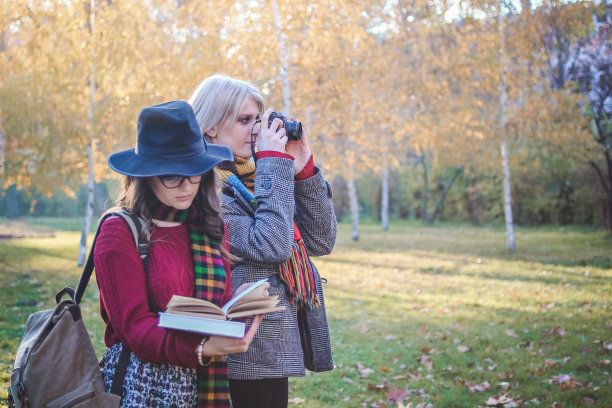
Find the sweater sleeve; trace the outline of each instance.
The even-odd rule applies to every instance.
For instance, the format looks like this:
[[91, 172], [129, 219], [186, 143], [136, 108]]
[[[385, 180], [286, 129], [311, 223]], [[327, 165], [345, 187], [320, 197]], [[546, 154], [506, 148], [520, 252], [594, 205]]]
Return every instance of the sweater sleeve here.
[[143, 360], [158, 364], [169, 363], [184, 367], [197, 367], [196, 348], [203, 336], [193, 333], [176, 331], [158, 327], [158, 316], [149, 308], [143, 263], [138, 254], [131, 233], [123, 220], [116, 218], [105, 221], [96, 242], [94, 258], [97, 282], [100, 290], [102, 313], [106, 318], [107, 329], [105, 340], [107, 346], [111, 346], [109, 333], [112, 333], [136, 355]]

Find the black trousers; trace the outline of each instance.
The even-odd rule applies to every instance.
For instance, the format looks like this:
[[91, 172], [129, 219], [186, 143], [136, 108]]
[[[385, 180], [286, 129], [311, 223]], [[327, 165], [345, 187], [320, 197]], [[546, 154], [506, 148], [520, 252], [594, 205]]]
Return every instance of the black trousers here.
[[288, 404], [288, 378], [273, 378], [254, 380], [242, 380], [230, 379], [229, 382], [231, 399], [233, 408], [287, 408]]

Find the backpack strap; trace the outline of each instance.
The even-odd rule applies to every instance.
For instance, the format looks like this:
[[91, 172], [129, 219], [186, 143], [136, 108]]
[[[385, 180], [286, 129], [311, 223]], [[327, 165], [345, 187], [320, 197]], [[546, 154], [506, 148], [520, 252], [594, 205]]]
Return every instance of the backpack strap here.
[[[136, 247], [143, 262], [145, 275], [148, 275], [149, 263], [150, 231], [144, 229], [145, 221], [129, 210], [123, 208], [119, 211], [115, 211], [111, 210], [103, 215], [100, 219], [97, 228], [90, 250], [88, 257], [78, 284], [76, 292], [71, 288], [67, 287], [58, 293], [55, 300], [59, 303], [63, 295], [69, 294], [74, 301], [78, 304], [81, 300], [92, 274], [94, 267], [94, 248], [103, 222], [109, 219], [118, 217], [123, 219], [132, 233]], [[124, 382], [131, 356], [131, 352], [129, 348], [123, 344], [122, 349], [113, 379], [110, 392], [121, 397]], [[150, 297], [148, 296], [150, 309], [152, 304]]]
[[64, 294], [68, 294], [72, 297], [75, 303], [79, 304], [91, 277], [94, 267], [94, 248], [103, 222], [111, 218], [122, 218], [126, 223], [132, 233], [136, 247], [144, 264], [145, 273], [149, 272], [148, 271], [150, 239], [150, 231], [145, 231], [144, 227], [145, 221], [129, 210], [123, 208], [119, 211], [110, 211], [106, 213], [100, 218], [94, 238], [82, 274], [75, 293], [71, 288], [65, 288], [57, 294], [56, 299], [58, 304]]

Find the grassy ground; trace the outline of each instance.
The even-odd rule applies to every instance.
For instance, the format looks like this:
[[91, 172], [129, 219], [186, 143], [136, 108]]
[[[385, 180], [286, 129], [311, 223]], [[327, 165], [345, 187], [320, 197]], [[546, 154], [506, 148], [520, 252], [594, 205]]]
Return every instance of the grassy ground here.
[[[397, 222], [385, 233], [376, 225], [362, 225], [360, 242], [350, 241], [350, 225], [341, 225], [334, 254], [314, 260], [327, 281], [325, 291], [336, 369], [327, 373], [316, 373], [290, 380], [291, 407], [483, 407], [487, 406], [570, 407], [612, 407], [612, 250], [612, 239], [605, 234], [576, 229], [541, 228], [516, 230], [517, 251], [509, 254], [505, 249], [505, 234], [501, 229], [463, 226], [432, 226]], [[66, 284], [74, 286], [81, 271], [75, 265], [80, 233], [64, 231], [47, 238], [26, 238], [0, 242], [0, 399], [5, 399], [13, 357], [27, 316], [39, 307], [52, 307], [54, 294]], [[94, 283], [89, 289], [83, 304], [88, 327], [99, 354], [104, 348]]]

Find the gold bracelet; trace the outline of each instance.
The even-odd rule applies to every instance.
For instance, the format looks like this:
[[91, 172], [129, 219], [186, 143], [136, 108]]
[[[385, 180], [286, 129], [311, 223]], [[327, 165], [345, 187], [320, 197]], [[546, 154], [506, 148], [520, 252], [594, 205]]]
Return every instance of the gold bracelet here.
[[211, 356], [207, 357], [206, 361], [204, 361], [203, 351], [204, 345], [209, 339], [211, 337], [205, 336], [200, 343], [197, 349], [197, 354], [198, 362], [200, 366], [208, 366], [211, 362]]

